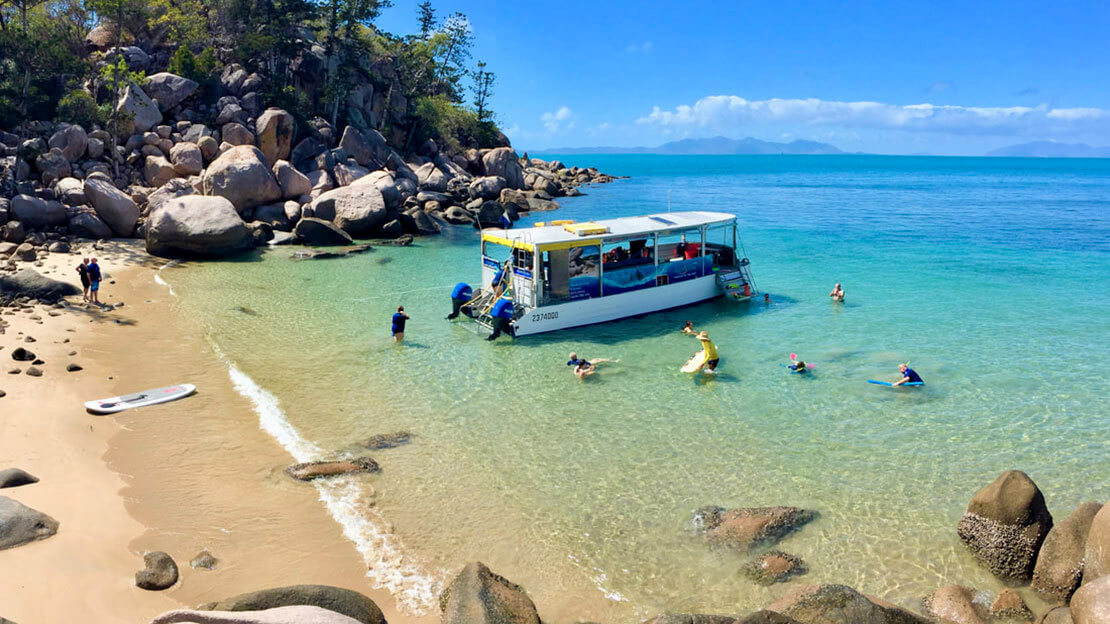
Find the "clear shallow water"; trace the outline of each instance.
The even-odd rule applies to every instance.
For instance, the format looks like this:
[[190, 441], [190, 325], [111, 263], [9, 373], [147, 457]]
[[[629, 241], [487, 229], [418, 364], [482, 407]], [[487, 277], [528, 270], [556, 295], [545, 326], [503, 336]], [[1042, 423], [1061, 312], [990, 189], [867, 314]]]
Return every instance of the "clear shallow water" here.
[[[1005, 469], [1022, 468], [1036, 480], [1058, 518], [1083, 501], [1110, 497], [1110, 403], [1104, 368], [1110, 349], [1110, 161], [877, 157], [682, 157], [593, 155], [563, 159], [633, 178], [589, 190], [586, 197], [563, 200], [559, 217], [583, 219], [666, 211], [696, 209], [736, 212], [757, 285], [772, 296], [772, 306], [719, 301], [624, 321], [491, 344], [462, 324], [445, 322], [451, 285], [479, 278], [477, 232], [460, 228], [413, 246], [332, 261], [296, 262], [282, 249], [255, 260], [174, 267], [162, 272], [187, 312], [204, 319], [213, 344], [246, 377], [235, 382], [265, 388], [277, 401], [264, 424], [283, 418], [300, 439], [284, 441], [298, 458], [340, 452], [372, 434], [406, 428], [418, 435], [412, 445], [374, 453], [385, 469], [382, 475], [320, 493], [368, 559], [371, 581], [400, 592], [411, 610], [432, 612], [437, 585], [466, 560], [480, 559], [529, 590], [547, 620], [635, 621], [662, 611], [745, 612], [765, 605], [790, 587], [758, 588], [739, 574], [745, 555], [710, 551], [688, 531], [689, 512], [700, 506], [798, 505], [818, 510], [822, 517], [779, 545], [809, 562], [808, 582], [842, 582], [910, 606], [941, 583], [1001, 587], [972, 561], [955, 537], [955, 525], [972, 493]], [[687, 319], [710, 332], [722, 351], [722, 375], [707, 381], [676, 372], [697, 345], [676, 332]], [[897, 363], [908, 359], [929, 384], [918, 392], [872, 387], [866, 378], [895, 378]], [[572, 349], [588, 357], [620, 358], [583, 384], [563, 364]], [[389, 343], [389, 316], [399, 303], [412, 315], [404, 347]], [[812, 379], [788, 375], [779, 365], [792, 351], [818, 365]], [[837, 280], [847, 291], [847, 304], [832, 304], [825, 295]]]

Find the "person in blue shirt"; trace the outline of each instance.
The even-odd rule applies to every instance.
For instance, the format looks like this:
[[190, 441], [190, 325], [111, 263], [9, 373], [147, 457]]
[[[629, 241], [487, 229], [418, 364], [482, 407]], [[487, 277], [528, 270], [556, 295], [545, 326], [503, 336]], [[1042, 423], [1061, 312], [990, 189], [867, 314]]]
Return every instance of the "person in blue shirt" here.
[[569, 354], [569, 360], [566, 366], [574, 366], [573, 372], [579, 380], [583, 380], [588, 376], [592, 375], [596, 372], [595, 365], [605, 362], [619, 362], [619, 360], [614, 360], [606, 358], [597, 358], [588, 360], [579, 358], [575, 352]]
[[87, 268], [87, 273], [90, 284], [90, 299], [93, 304], [100, 305], [99, 298], [99, 288], [102, 277], [101, 270], [97, 262], [97, 258], [93, 257]]
[[908, 365], [904, 363], [899, 365], [899, 369], [903, 377], [898, 382], [893, 382], [892, 386], [899, 386], [908, 383], [924, 383], [921, 377], [912, 369], [907, 366]]
[[393, 336], [394, 342], [399, 343], [403, 342], [406, 321], [410, 318], [404, 311], [403, 306], [399, 306], [396, 313], [392, 317], [392, 325], [391, 332]]

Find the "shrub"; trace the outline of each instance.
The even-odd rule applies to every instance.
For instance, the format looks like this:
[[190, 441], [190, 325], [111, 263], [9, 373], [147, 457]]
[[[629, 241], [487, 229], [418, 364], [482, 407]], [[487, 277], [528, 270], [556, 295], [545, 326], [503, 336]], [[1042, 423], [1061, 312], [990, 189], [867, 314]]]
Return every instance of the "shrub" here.
[[59, 121], [64, 121], [80, 125], [87, 129], [91, 129], [93, 125], [102, 123], [101, 112], [94, 98], [82, 88], [74, 88], [59, 100], [57, 108], [57, 117]]

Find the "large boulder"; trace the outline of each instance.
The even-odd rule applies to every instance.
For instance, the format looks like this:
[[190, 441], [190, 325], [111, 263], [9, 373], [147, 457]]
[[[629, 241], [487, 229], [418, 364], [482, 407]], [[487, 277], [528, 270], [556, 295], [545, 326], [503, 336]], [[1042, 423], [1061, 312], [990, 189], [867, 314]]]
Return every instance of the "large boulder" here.
[[143, 83], [144, 91], [151, 97], [155, 99], [161, 112], [166, 112], [178, 105], [194, 93], [199, 86], [197, 82], [168, 72], [160, 72], [147, 77]]
[[21, 222], [24, 226], [36, 229], [58, 225], [66, 223], [66, 213], [65, 208], [60, 202], [42, 199], [28, 195], [17, 195], [11, 199], [10, 207], [12, 218]]
[[1036, 620], [1035, 624], [1074, 624], [1068, 607], [1064, 606], [1050, 609], [1046, 611]]
[[1027, 581], [1031, 578], [1039, 549], [1053, 523], [1041, 492], [1026, 473], [1012, 469], [1004, 473], [973, 496], [957, 529], [960, 538], [976, 558], [998, 577], [1013, 581]]
[[450, 177], [442, 171], [431, 162], [429, 162], [417, 168], [416, 172], [418, 179], [418, 185], [421, 191], [429, 191], [443, 193], [447, 191]]
[[384, 170], [379, 171], [373, 171], [359, 178], [352, 183], [352, 186], [371, 185], [376, 187], [381, 193], [387, 209], [391, 210], [395, 210], [401, 206], [401, 195], [396, 186], [392, 174]]
[[1106, 503], [1092, 521], [1086, 541], [1083, 580], [1084, 584], [1106, 575], [1110, 575], [1110, 503]]
[[123, 120], [120, 124], [120, 136], [126, 136], [146, 132], [162, 122], [162, 112], [141, 87], [132, 83], [125, 90], [116, 105], [116, 111], [123, 114]]
[[485, 177], [475, 178], [467, 187], [468, 193], [471, 199], [497, 199], [505, 185], [505, 179], [498, 176], [487, 176]]
[[46, 277], [29, 268], [25, 268], [11, 275], [0, 277], [0, 295], [11, 297], [25, 297], [47, 301], [55, 301], [64, 297], [79, 294], [80, 290], [72, 284]]
[[179, 573], [176, 563], [167, 553], [160, 551], [155, 551], [144, 554], [144, 569], [135, 574], [136, 585], [140, 588], [152, 591], [164, 590], [172, 586], [177, 582]]
[[382, 194], [373, 184], [338, 188], [328, 191], [318, 196], [311, 204], [314, 214], [318, 218], [332, 221], [341, 229], [354, 237], [367, 236], [375, 233], [385, 221], [387, 212]]
[[738, 624], [739, 621], [734, 617], [722, 615], [700, 614], [664, 614], [644, 621], [642, 624]]
[[361, 132], [353, 126], [348, 125], [340, 140], [339, 147], [356, 160], [359, 165], [377, 168], [384, 166], [390, 154], [390, 150], [386, 141], [382, 135], [375, 130], [369, 130], [365, 133]]
[[847, 586], [826, 584], [799, 587], [772, 604], [770, 610], [790, 617], [804, 624], [931, 624], [929, 620], [904, 609], [872, 599]]
[[257, 611], [299, 605], [315, 606], [347, 616], [362, 624], [385, 624], [386, 620], [377, 605], [369, 598], [352, 590], [322, 585], [296, 585], [256, 591], [243, 594], [201, 606], [200, 609], [208, 611]]
[[301, 244], [312, 246], [333, 246], [350, 245], [354, 242], [348, 234], [329, 221], [313, 217], [302, 217], [297, 223], [293, 231], [296, 238]]
[[87, 199], [83, 187], [82, 181], [72, 177], [60, 179], [55, 187], [55, 192], [57, 199], [67, 206], [79, 206], [87, 203]]
[[986, 624], [989, 618], [985, 605], [975, 602], [975, 592], [968, 588], [956, 585], [950, 585], [935, 590], [924, 599], [923, 604], [927, 613], [940, 620], [954, 624]]
[[51, 148], [50, 150], [37, 156], [35, 160], [36, 169], [40, 172], [43, 183], [48, 185], [54, 182], [70, 175], [72, 171], [70, 163], [63, 154], [61, 150], [57, 148]]
[[221, 129], [221, 140], [233, 146], [246, 145], [254, 145], [255, 141], [255, 136], [244, 124], [237, 122], [232, 122], [223, 125]]
[[281, 231], [291, 231], [292, 226], [288, 208], [286, 204], [290, 203], [299, 209], [299, 205], [294, 201], [288, 202], [278, 202], [257, 207], [254, 211], [254, 220], [268, 224], [273, 229]]
[[364, 167], [357, 165], [353, 165], [348, 162], [339, 162], [334, 165], [332, 172], [338, 186], [347, 186], [368, 174], [369, 170]]
[[728, 510], [714, 506], [700, 508], [694, 512], [692, 523], [696, 531], [704, 534], [707, 542], [711, 545], [743, 550], [748, 550], [758, 546], [772, 544], [816, 518], [816, 512], [800, 508], [786, 506], [755, 508], [739, 508]]
[[174, 145], [170, 152], [170, 158], [174, 170], [178, 175], [187, 176], [199, 174], [203, 169], [203, 155], [200, 149], [196, 144], [188, 142], [181, 142]]
[[516, 154], [511, 148], [502, 147], [489, 150], [482, 158], [483, 167], [486, 176], [496, 176], [504, 179], [506, 187], [514, 189], [525, 189], [523, 171]]
[[83, 157], [87, 149], [88, 135], [80, 125], [66, 125], [57, 130], [50, 138], [48, 144], [50, 148], [58, 148], [69, 162], [76, 162]]
[[79, 237], [96, 240], [110, 238], [113, 236], [112, 230], [95, 212], [86, 209], [77, 212], [70, 216], [68, 223], [68, 227], [71, 233]]
[[196, 624], [360, 624], [357, 620], [331, 610], [309, 605], [294, 605], [255, 611], [241, 611], [237, 612], [221, 611], [200, 611], [181, 609], [166, 612], [153, 619], [150, 624], [177, 624], [181, 623]]
[[249, 74], [244, 70], [242, 66], [236, 63], [225, 66], [221, 73], [220, 80], [221, 86], [230, 94], [237, 95], [241, 92], [241, 88]]
[[541, 624], [534, 604], [521, 587], [492, 572], [482, 562], [473, 562], [466, 565], [440, 595], [439, 602], [443, 614], [441, 624]]
[[165, 158], [157, 155], [149, 155], [145, 158], [144, 165], [144, 176], [147, 186], [157, 188], [178, 176], [173, 164]]
[[111, 181], [98, 175], [86, 178], [84, 185], [84, 192], [99, 218], [108, 225], [116, 236], [125, 237], [132, 233], [140, 213], [139, 209], [131, 197], [115, 187]]
[[1085, 584], [1073, 594], [1070, 604], [1070, 614], [1075, 624], [1105, 624], [1110, 623], [1110, 575], [1104, 575], [1092, 581]]
[[197, 256], [202, 257], [222, 257], [248, 250], [254, 247], [252, 235], [227, 198], [190, 195], [167, 200], [160, 209], [151, 213], [147, 221], [146, 244], [147, 250], [150, 254], [166, 257]]
[[289, 199], [309, 194], [312, 189], [312, 185], [308, 178], [294, 167], [288, 161], [282, 160], [278, 160], [273, 166], [272, 171], [279, 185], [282, 198]]
[[296, 133], [296, 123], [294, 117], [284, 110], [277, 108], [269, 108], [258, 117], [256, 124], [256, 130], [258, 145], [268, 165], [272, 166], [279, 160], [288, 158], [290, 153], [293, 139]]
[[203, 137], [214, 137], [214, 132], [207, 126], [200, 123], [192, 123], [182, 134], [182, 140], [198, 144]]
[[240, 211], [260, 205], [273, 202], [281, 198], [282, 192], [261, 152], [253, 146], [238, 146], [230, 149], [218, 157], [205, 171], [202, 178], [204, 194], [225, 197]]
[[31, 542], [48, 538], [57, 532], [59, 523], [51, 517], [7, 497], [0, 497], [0, 550], [16, 547]]
[[1079, 586], [1083, 573], [1085, 551], [1089, 530], [1096, 515], [1102, 507], [1100, 503], [1088, 502], [1080, 505], [1060, 523], [1054, 525], [1048, 533], [1038, 553], [1031, 583], [1032, 589], [1050, 603], [1064, 603]]
[[163, 185], [147, 196], [147, 202], [148, 214], [158, 210], [166, 201], [178, 197], [195, 194], [196, 192], [192, 184], [188, 179], [180, 178], [176, 178]]

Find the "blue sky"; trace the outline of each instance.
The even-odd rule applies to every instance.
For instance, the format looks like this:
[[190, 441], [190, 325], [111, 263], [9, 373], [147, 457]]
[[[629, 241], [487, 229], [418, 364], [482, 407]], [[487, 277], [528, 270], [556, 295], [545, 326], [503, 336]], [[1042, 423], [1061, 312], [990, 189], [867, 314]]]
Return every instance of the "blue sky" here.
[[[492, 106], [502, 127], [518, 149], [591, 146], [653, 146], [678, 138], [722, 135], [780, 141], [807, 139], [829, 142], [845, 150], [884, 153], [978, 154], [1013, 143], [1044, 139], [1110, 146], [1110, 2], [796, 2], [485, 1], [465, 2], [433, 1], [440, 17], [459, 10], [468, 16], [475, 34], [475, 60], [485, 60], [498, 77]], [[377, 22], [380, 28], [398, 34], [416, 30], [416, 0], [396, 0]]]

